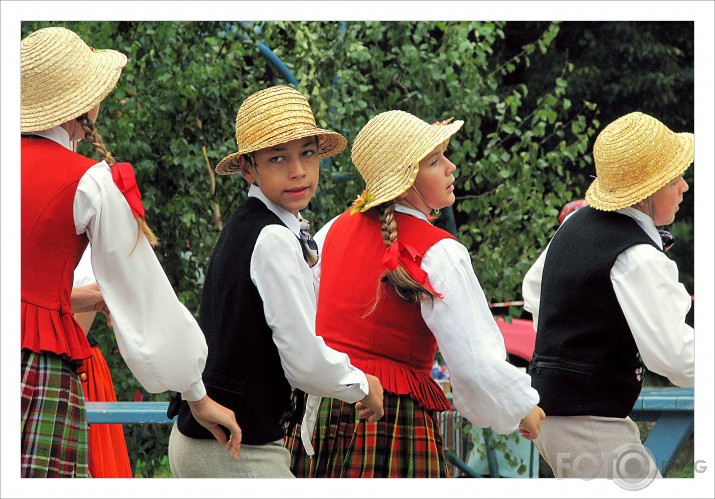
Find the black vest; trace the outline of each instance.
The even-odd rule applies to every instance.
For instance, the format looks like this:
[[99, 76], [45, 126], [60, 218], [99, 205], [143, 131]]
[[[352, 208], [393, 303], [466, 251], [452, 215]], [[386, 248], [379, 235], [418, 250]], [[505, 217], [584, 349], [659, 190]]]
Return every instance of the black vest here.
[[529, 371], [532, 378], [532, 385], [539, 393], [541, 406], [547, 415], [589, 415], [613, 417], [626, 417], [631, 411], [642, 387], [636, 371], [642, 366], [634, 339], [615, 294], [610, 278], [610, 272], [619, 254], [636, 244], [649, 244], [659, 248], [631, 217], [617, 213], [599, 211], [586, 206], [573, 214], [565, 224], [561, 226], [551, 241], [544, 264], [535, 350]]
[[[208, 343], [208, 356], [203, 378], [209, 396], [217, 402], [233, 410], [242, 431], [242, 444], [258, 445], [282, 439], [286, 431], [280, 419], [291, 409], [291, 388], [284, 375], [277, 348], [263, 313], [263, 302], [250, 276], [250, 262], [257, 238], [264, 227], [271, 224], [286, 225], [259, 200], [251, 196], [228, 221], [220, 234], [208, 268], [202, 294], [199, 323]], [[185, 400], [179, 410], [178, 427], [182, 434], [194, 438], [214, 438], [211, 434], [194, 419]]]

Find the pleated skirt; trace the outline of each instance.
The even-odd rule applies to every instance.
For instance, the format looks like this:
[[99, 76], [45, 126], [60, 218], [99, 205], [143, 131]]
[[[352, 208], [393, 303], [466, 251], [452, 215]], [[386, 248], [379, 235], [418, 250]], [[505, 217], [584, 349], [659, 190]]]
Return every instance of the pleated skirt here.
[[88, 477], [87, 434], [87, 419], [80, 379], [71, 364], [51, 352], [36, 353], [28, 350], [21, 350], [21, 477]]
[[312, 440], [315, 456], [307, 456], [300, 439], [300, 424], [286, 437], [286, 446], [291, 452], [291, 471], [298, 477], [339, 478], [442, 478], [451, 476], [443, 450], [443, 443], [437, 411], [424, 408], [408, 395], [398, 395], [384, 391], [385, 416], [375, 424], [359, 419], [355, 406], [336, 399], [324, 398], [321, 403], [318, 417]]

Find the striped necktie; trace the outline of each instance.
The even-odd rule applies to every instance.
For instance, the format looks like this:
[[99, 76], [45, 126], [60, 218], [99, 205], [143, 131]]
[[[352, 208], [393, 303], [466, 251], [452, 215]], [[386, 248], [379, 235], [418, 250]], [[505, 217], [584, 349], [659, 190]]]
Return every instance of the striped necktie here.
[[319, 257], [317, 244], [313, 239], [309, 231], [310, 226], [308, 221], [304, 219], [300, 219], [300, 235], [299, 237], [303, 251], [304, 258], [311, 268], [317, 263]]

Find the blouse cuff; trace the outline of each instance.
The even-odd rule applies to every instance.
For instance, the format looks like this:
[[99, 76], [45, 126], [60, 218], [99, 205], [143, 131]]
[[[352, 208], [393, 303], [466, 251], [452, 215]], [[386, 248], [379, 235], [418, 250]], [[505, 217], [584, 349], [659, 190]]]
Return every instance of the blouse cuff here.
[[206, 396], [206, 389], [202, 380], [201, 379], [193, 384], [188, 390], [181, 392], [182, 399], [189, 401], [195, 401], [200, 400]]

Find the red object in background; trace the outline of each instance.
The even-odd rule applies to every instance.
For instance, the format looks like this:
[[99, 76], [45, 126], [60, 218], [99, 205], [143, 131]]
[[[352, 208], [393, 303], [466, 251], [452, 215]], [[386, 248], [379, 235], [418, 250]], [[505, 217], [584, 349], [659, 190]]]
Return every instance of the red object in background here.
[[582, 199], [578, 199], [570, 202], [565, 205], [562, 209], [558, 216], [558, 221], [561, 225], [565, 219], [568, 215], [581, 208], [588, 205], [586, 201]]
[[[133, 476], [122, 424], [90, 424], [88, 428], [88, 464], [90, 475], [94, 478], [129, 478]], [[85, 360], [86, 371], [80, 376], [86, 401], [102, 401], [113, 402], [117, 401], [110, 372], [106, 360], [98, 346], [93, 346], [92, 351], [92, 356]]]
[[521, 319], [512, 319], [511, 323], [507, 323], [502, 317], [495, 317], [498, 326], [504, 338], [507, 353], [511, 355], [517, 356], [527, 361], [531, 360], [535, 345], [536, 335], [533, 325], [533, 321]]

